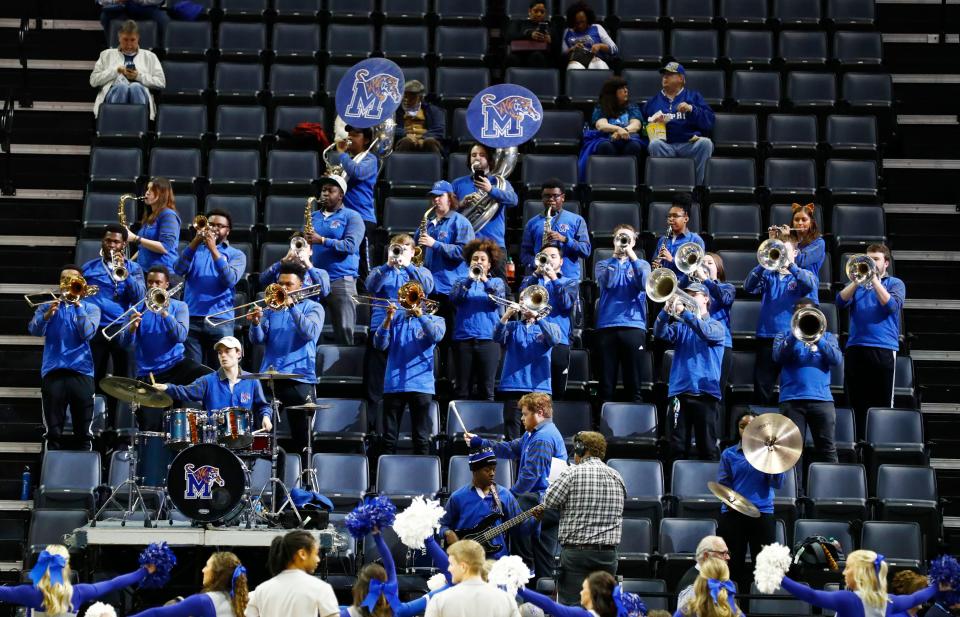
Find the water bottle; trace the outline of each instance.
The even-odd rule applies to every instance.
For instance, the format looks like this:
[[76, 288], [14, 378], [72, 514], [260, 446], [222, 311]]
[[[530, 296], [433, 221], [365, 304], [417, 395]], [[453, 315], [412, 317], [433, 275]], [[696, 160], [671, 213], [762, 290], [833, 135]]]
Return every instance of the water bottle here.
[[31, 479], [31, 474], [29, 466], [25, 466], [22, 474], [21, 493], [20, 498], [22, 501], [26, 501], [30, 499]]
[[512, 257], [508, 257], [506, 265], [506, 272], [507, 280], [508, 284], [513, 284], [516, 278], [516, 274], [515, 265], [512, 259]]

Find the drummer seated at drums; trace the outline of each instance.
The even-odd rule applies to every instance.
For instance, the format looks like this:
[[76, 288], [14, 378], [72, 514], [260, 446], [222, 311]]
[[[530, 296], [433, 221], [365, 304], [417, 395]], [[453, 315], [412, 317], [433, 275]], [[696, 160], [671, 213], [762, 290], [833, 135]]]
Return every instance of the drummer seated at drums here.
[[270, 416], [271, 412], [259, 381], [251, 379], [240, 379], [247, 372], [240, 369], [239, 362], [243, 354], [241, 342], [233, 336], [225, 336], [214, 345], [221, 367], [214, 373], [207, 374], [185, 387], [172, 384], [157, 384], [157, 388], [165, 391], [174, 399], [201, 401], [207, 412], [232, 407], [242, 407], [251, 410], [262, 418], [260, 424], [263, 430], [270, 431], [273, 427]]

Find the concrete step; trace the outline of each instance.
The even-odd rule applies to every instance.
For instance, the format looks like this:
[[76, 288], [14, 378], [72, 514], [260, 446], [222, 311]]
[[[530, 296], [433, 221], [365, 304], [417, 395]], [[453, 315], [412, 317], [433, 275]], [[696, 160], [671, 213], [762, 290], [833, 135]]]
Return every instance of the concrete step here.
[[943, 414], [956, 415], [960, 414], [960, 404], [956, 403], [921, 403], [921, 412], [925, 414]]

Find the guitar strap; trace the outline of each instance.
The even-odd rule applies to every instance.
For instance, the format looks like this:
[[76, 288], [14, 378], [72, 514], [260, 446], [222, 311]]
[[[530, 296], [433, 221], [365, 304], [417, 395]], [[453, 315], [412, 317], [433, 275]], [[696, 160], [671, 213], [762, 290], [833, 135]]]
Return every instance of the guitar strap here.
[[506, 514], [501, 502], [500, 498], [498, 494], [497, 485], [495, 484], [491, 486], [491, 493], [496, 509], [501, 516], [502, 519]]

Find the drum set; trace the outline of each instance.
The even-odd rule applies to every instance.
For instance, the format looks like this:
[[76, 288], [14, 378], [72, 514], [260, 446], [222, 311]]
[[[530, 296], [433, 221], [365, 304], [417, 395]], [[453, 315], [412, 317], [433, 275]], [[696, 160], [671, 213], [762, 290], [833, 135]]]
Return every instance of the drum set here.
[[[245, 523], [247, 529], [260, 523], [276, 526], [280, 514], [289, 509], [300, 525], [303, 520], [292, 499], [290, 490], [278, 476], [279, 448], [275, 431], [254, 430], [254, 413], [248, 408], [230, 407], [211, 411], [192, 408], [170, 408], [163, 411], [162, 432], [136, 431], [122, 456], [128, 466], [126, 478], [112, 488], [110, 496], [93, 517], [90, 525], [95, 527], [102, 514], [118, 512], [122, 526], [142, 511], [144, 527], [156, 527], [163, 511], [171, 512], [175, 508], [195, 525]], [[153, 385], [138, 380], [120, 377], [106, 377], [99, 383], [105, 393], [129, 404], [135, 416], [138, 408], [163, 409], [173, 405], [171, 397]], [[266, 383], [271, 393], [271, 408], [274, 428], [280, 422], [279, 405], [273, 388], [276, 380], [301, 378], [299, 374], [268, 372], [240, 374], [240, 379], [255, 379]], [[256, 459], [271, 460], [271, 476], [254, 496], [251, 485], [251, 476]], [[312, 414], [329, 406], [309, 401], [303, 405], [288, 408], [305, 410]], [[305, 487], [316, 491], [316, 475], [308, 468], [302, 481]], [[144, 494], [156, 496], [156, 517], [150, 514]], [[308, 444], [308, 461], [313, 457]]]

